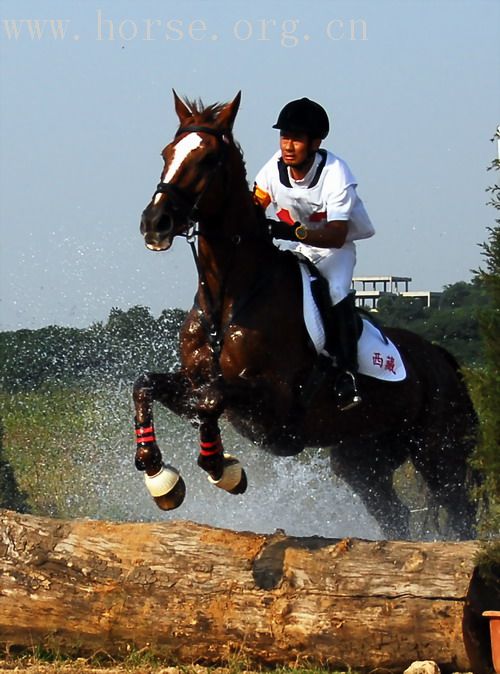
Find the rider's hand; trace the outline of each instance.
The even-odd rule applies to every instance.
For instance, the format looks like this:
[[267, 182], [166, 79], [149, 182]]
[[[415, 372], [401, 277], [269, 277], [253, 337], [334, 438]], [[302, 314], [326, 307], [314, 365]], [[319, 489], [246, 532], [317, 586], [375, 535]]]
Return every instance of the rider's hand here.
[[307, 228], [299, 222], [295, 222], [292, 226], [284, 222], [276, 220], [268, 219], [271, 236], [274, 238], [291, 241], [304, 240], [307, 234]]

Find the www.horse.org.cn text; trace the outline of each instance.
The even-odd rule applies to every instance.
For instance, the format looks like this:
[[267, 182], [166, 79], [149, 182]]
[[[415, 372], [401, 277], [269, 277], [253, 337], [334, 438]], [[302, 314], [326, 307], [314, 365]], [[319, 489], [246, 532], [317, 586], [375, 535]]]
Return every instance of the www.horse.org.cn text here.
[[[188, 20], [180, 18], [149, 18], [133, 19], [106, 15], [99, 8], [96, 13], [93, 39], [102, 42], [129, 42], [133, 41], [174, 43], [184, 41], [196, 43], [215, 43], [229, 40], [253, 44], [277, 43], [286, 49], [310, 42], [327, 41], [333, 42], [346, 41], [368, 41], [368, 27], [365, 19], [357, 18], [344, 19], [336, 18], [314, 25], [306, 25], [305, 21], [295, 18], [278, 19], [274, 18], [264, 18], [254, 19], [240, 18], [222, 27], [208, 20], [201, 18]], [[52, 18], [41, 19], [37, 18], [27, 19], [8, 18], [2, 20], [2, 38], [11, 41], [29, 40], [33, 42], [40, 41], [79, 41], [88, 36], [88, 31], [81, 32], [75, 29], [72, 19]]]

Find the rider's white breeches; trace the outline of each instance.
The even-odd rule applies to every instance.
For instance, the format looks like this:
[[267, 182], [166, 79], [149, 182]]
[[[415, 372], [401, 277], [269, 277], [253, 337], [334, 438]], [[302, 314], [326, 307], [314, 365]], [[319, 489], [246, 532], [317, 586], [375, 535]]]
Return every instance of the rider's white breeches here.
[[356, 261], [356, 248], [354, 242], [348, 242], [340, 249], [331, 249], [329, 255], [314, 261], [319, 271], [328, 281], [331, 300], [333, 305], [337, 304], [349, 294], [351, 287], [353, 274]]

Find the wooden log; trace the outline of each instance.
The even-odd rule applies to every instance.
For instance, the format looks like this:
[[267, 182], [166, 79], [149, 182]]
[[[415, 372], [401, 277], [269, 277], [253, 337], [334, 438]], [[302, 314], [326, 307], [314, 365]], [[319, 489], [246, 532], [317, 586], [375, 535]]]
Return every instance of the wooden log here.
[[[68, 653], [86, 655], [102, 650], [116, 657], [133, 648], [148, 648], [152, 653], [178, 663], [217, 664], [237, 655], [249, 663], [271, 665], [308, 664], [349, 667], [359, 671], [403, 671], [413, 660], [434, 659], [444, 672], [487, 671], [488, 655], [470, 651], [478, 646], [463, 636], [464, 609], [479, 543], [425, 543], [289, 537], [281, 533], [266, 535], [217, 529], [183, 521], [141, 524], [83, 520], [62, 521], [26, 515], [0, 510], [0, 643], [8, 647], [31, 647], [36, 643]], [[478, 612], [495, 606], [476, 606]]]

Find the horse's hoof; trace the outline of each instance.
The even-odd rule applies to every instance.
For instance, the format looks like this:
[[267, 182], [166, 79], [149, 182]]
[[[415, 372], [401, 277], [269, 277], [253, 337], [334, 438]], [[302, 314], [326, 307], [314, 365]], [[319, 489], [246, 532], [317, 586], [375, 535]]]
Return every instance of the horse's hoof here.
[[247, 487], [247, 481], [246, 474], [237, 458], [225, 453], [223, 461], [224, 467], [222, 475], [217, 481], [209, 475], [208, 478], [211, 483], [219, 488], [223, 489], [229, 493], [234, 494], [241, 494], [245, 492]]
[[184, 500], [186, 491], [185, 483], [177, 470], [171, 466], [163, 465], [159, 472], [152, 476], [145, 474], [145, 482], [148, 490], [158, 507], [163, 510], [171, 510], [180, 506]]
[[228, 489], [229, 493], [236, 495], [245, 493], [246, 489], [247, 489], [248, 483], [246, 473], [244, 469], [242, 469], [241, 472], [241, 477], [240, 481], [237, 486], [230, 490], [229, 491]]
[[172, 510], [178, 508], [183, 503], [186, 492], [186, 486], [184, 480], [179, 475], [179, 479], [173, 490], [168, 494], [153, 498], [158, 507], [163, 510]]

